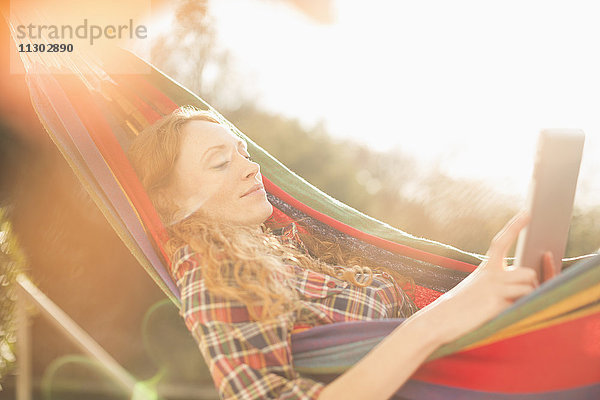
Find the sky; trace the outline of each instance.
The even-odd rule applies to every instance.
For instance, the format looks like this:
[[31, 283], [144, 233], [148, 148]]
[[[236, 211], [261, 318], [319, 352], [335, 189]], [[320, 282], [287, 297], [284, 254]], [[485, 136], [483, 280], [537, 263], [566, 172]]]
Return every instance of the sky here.
[[524, 200], [532, 171], [537, 135], [543, 128], [577, 128], [585, 131], [586, 139], [576, 200], [578, 206], [600, 205], [600, 109], [600, 58], [597, 54], [600, 32], [593, 1], [426, 1], [344, 0], [335, 2], [335, 22], [326, 26], [311, 20], [284, 2], [269, 0], [211, 0], [208, 7], [215, 21], [219, 46], [229, 49], [234, 58], [235, 70], [255, 93], [257, 103], [266, 108], [298, 119], [308, 126], [323, 121], [329, 133], [337, 137], [352, 138], [377, 150], [398, 149], [422, 161], [425, 169], [437, 165], [452, 176], [484, 180], [501, 192], [514, 195]]

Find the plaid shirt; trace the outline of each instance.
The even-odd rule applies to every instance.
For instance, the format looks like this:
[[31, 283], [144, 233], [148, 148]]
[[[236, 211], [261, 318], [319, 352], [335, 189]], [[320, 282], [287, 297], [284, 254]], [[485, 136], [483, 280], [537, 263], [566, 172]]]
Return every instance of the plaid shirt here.
[[[294, 370], [291, 349], [291, 335], [294, 330], [304, 329], [319, 325], [339, 322], [401, 317], [402, 303], [409, 301], [388, 274], [376, 275], [369, 287], [358, 287], [333, 277], [296, 266], [289, 266], [294, 272], [295, 289], [299, 292], [302, 305], [300, 311], [286, 313], [268, 321], [252, 321], [247, 309], [242, 303], [215, 295], [207, 289], [201, 273], [201, 260], [187, 245], [177, 250], [174, 258], [172, 274], [181, 292], [182, 308], [180, 312], [207, 362], [217, 389], [222, 399], [312, 399], [317, 398], [324, 384], [302, 377]], [[284, 228], [280, 237], [282, 241], [291, 241], [300, 247], [304, 248], [298, 237], [295, 225]]]

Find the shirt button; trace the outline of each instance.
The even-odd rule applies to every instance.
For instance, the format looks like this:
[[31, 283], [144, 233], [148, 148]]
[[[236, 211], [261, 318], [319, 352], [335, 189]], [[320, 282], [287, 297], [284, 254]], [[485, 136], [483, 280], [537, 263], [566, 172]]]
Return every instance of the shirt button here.
[[329, 288], [333, 288], [337, 286], [336, 285], [334, 281], [329, 281], [328, 280], [327, 285]]

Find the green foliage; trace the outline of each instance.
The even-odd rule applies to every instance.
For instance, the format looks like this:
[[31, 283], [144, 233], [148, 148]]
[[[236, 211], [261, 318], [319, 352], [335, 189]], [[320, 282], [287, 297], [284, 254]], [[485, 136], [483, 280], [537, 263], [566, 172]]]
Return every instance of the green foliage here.
[[15, 359], [14, 350], [16, 339], [16, 324], [15, 320], [16, 316], [16, 295], [15, 280], [23, 265], [23, 256], [19, 250], [18, 245], [12, 231], [4, 209], [0, 208], [0, 383], [5, 375], [10, 372], [14, 366]]
[[[426, 170], [409, 155], [398, 149], [393, 149], [386, 152], [377, 152], [357, 143], [332, 138], [321, 125], [306, 129], [296, 120], [263, 111], [251, 106], [246, 106], [233, 111], [225, 112], [225, 116], [262, 147], [292, 170], [331, 196], [373, 217], [414, 235], [442, 242], [472, 252], [485, 253], [492, 238], [522, 205], [515, 198], [501, 194], [482, 181], [452, 178], [434, 166], [427, 166]], [[575, 209], [566, 258], [594, 252], [598, 249], [600, 234], [600, 207], [585, 210]]]
[[[268, 112], [257, 107], [252, 97], [247, 94], [249, 82], [241, 81], [227, 50], [218, 50], [214, 42], [217, 35], [204, 2], [191, 2], [187, 0], [180, 3], [177, 14], [178, 28], [165, 39], [194, 38], [189, 42], [201, 47], [204, 51], [186, 51], [183, 57], [176, 47], [160, 42], [153, 50], [153, 61], [158, 67], [212, 104], [240, 129], [289, 168], [323, 191], [354, 208], [409, 233], [455, 246], [467, 251], [485, 253], [492, 238], [522, 205], [513, 198], [499, 193], [482, 181], [452, 178], [435, 166], [422, 166], [410, 155], [396, 148], [385, 152], [376, 152], [355, 142], [333, 139], [321, 124], [308, 128], [303, 126], [295, 119]], [[566, 257], [576, 256], [596, 251], [600, 243], [600, 210], [575, 210]], [[204, 75], [208, 66], [218, 73], [211, 78]], [[178, 68], [183, 64], [195, 66], [193, 73]]]
[[584, 210], [580, 209], [575, 209], [573, 215], [566, 252], [569, 256], [573, 256], [585, 254], [595, 251], [600, 251], [600, 205]]

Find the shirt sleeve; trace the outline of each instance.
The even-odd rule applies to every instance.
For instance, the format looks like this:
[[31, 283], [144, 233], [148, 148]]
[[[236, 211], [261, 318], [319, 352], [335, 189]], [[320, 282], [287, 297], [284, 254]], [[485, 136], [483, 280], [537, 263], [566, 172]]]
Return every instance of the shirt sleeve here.
[[290, 337], [294, 321], [292, 314], [284, 314], [271, 320], [257, 322], [250, 319], [248, 312], [243, 304], [217, 296], [207, 290], [200, 274], [200, 268], [193, 266], [193, 258], [188, 258], [184, 270], [179, 270], [177, 282], [181, 292], [182, 307], [181, 313], [188, 328], [197, 342], [211, 373], [221, 399], [316, 399], [323, 388], [323, 384], [298, 375], [293, 368]]

